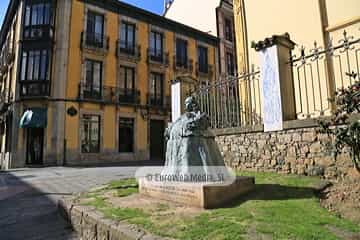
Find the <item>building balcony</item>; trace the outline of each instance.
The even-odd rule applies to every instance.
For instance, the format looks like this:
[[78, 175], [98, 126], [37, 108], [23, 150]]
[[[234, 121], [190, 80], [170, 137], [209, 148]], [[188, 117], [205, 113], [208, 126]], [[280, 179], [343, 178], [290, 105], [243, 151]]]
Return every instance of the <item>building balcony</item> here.
[[171, 101], [170, 96], [164, 96], [160, 94], [148, 94], [147, 97], [147, 105], [152, 108], [156, 108], [170, 110], [171, 108]]
[[212, 77], [214, 72], [213, 70], [213, 66], [208, 64], [207, 65], [203, 65], [198, 63], [196, 63], [196, 75], [202, 77], [206, 77], [210, 78]]
[[10, 89], [4, 89], [4, 90], [0, 92], [0, 102], [3, 103], [10, 103], [12, 101], [13, 97], [12, 91], [11, 93], [9, 90]]
[[96, 51], [107, 52], [109, 49], [109, 37], [102, 34], [101, 34], [82, 32], [81, 35], [81, 49], [84, 49]]
[[106, 104], [129, 105], [136, 105], [140, 104], [140, 91], [135, 89], [126, 89], [108, 86], [99, 86], [88, 84], [81, 83], [79, 86], [79, 97], [78, 97], [80, 101], [85, 101], [102, 103]]
[[3, 75], [7, 73], [8, 69], [8, 65], [5, 60], [5, 59], [1, 61], [0, 64], [0, 74]]
[[141, 60], [141, 46], [139, 45], [134, 46], [130, 45], [128, 44], [130, 43], [123, 41], [119, 40], [118, 39], [117, 44], [116, 56], [121, 59], [133, 61], [137, 62]]
[[13, 100], [13, 96], [12, 92], [9, 91], [9, 89], [4, 89], [4, 90], [0, 92], [0, 115], [8, 111], [9, 106], [12, 100]]
[[39, 81], [39, 80], [34, 81], [32, 80], [26, 80], [24, 81], [20, 81], [20, 97], [23, 98], [31, 98], [48, 97], [50, 94], [50, 81], [44, 80]]
[[193, 64], [193, 60], [191, 59], [182, 59], [175, 56], [174, 57], [174, 71], [186, 72], [187, 73], [192, 73], [194, 68]]
[[167, 67], [168, 65], [169, 67], [169, 53], [167, 52], [160, 51], [156, 51], [153, 49], [148, 49], [147, 52], [147, 60], [149, 64], [153, 64]]
[[49, 25], [37, 25], [35, 26], [30, 26], [24, 27], [23, 34], [23, 39], [26, 41], [30, 41], [49, 40], [53, 40], [54, 36], [54, 30], [53, 26]]

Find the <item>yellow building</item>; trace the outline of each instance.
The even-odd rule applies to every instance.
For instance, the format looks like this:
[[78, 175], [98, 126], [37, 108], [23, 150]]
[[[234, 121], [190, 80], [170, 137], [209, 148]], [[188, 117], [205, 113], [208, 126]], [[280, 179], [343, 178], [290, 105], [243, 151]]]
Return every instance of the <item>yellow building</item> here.
[[[239, 75], [250, 72], [253, 65], [256, 70], [259, 65], [258, 53], [252, 47], [252, 42], [257, 42], [273, 36], [289, 33], [290, 39], [297, 44], [295, 48], [291, 53], [294, 59], [306, 56], [306, 64], [302, 64], [299, 60], [293, 67], [297, 111], [299, 117], [312, 117], [327, 114], [332, 110], [328, 100], [337, 88], [350, 85], [351, 79], [346, 74], [352, 71], [359, 73], [359, 53], [354, 48], [346, 49], [346, 37], [350, 42], [359, 38], [360, 18], [359, 12], [360, 6], [360, 1], [356, 0], [341, 1], [337, 0], [309, 0], [295, 1], [273, 0], [234, 0], [234, 12], [236, 36], [237, 56]], [[241, 88], [243, 105], [245, 101], [252, 101], [244, 105], [251, 105], [251, 108], [260, 111], [259, 102], [259, 90], [249, 91], [254, 86], [246, 87], [242, 84]], [[317, 60], [309, 55], [320, 52], [319, 69], [317, 65]], [[331, 47], [340, 46], [332, 53], [336, 54], [331, 56]], [[329, 49], [328, 54], [320, 53], [325, 49]], [[347, 60], [347, 50], [350, 54]], [[348, 35], [343, 35], [345, 30]]]
[[69, 165], [117, 163], [123, 161], [163, 160], [164, 152], [163, 132], [170, 118], [170, 81], [184, 76], [202, 82], [210, 82], [215, 80], [216, 76], [215, 66], [219, 42], [217, 38], [195, 29], [116, 0], [101, 1], [83, 0], [42, 1], [28, 0], [23, 1], [13, 0], [10, 4], [2, 27], [0, 37], [2, 49], [1, 60], [1, 145], [1, 168], [12, 168], [35, 164], [52, 165]]

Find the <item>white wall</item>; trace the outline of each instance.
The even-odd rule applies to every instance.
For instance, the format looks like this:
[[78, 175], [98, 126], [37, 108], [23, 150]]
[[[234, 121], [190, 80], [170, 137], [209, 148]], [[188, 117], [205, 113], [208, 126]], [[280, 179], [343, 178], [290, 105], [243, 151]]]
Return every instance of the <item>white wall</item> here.
[[174, 0], [172, 5], [166, 14], [165, 17], [184, 24], [192, 27], [204, 32], [206, 32], [217, 37], [216, 9], [220, 4], [220, 0]]

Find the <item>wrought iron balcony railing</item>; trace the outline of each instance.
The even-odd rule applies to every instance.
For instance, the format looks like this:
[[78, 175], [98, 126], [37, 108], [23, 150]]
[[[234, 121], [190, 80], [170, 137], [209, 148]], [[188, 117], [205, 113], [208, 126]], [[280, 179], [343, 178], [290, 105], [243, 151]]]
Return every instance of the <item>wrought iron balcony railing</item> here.
[[24, 41], [25, 40], [52, 40], [54, 37], [54, 27], [50, 25], [38, 25], [34, 26], [30, 26], [24, 27], [23, 34]]
[[192, 72], [194, 67], [193, 64], [193, 60], [191, 59], [184, 59], [179, 57], [175, 55], [174, 58], [174, 70], [177, 71], [181, 71]]
[[83, 32], [81, 34], [81, 47], [84, 48], [97, 49], [104, 50], [108, 50], [109, 48], [109, 37], [102, 34]]
[[169, 53], [167, 52], [159, 51], [149, 48], [147, 52], [147, 55], [148, 63], [152, 63], [159, 64], [166, 66], [170, 65], [169, 64]]
[[8, 90], [10, 89], [5, 89], [1, 91], [0, 94], [0, 102], [3, 103], [10, 103], [12, 101], [13, 97], [13, 93]]
[[91, 84], [81, 83], [79, 86], [79, 100], [86, 101], [93, 101], [102, 103], [115, 104], [124, 104], [135, 105], [140, 104], [140, 91], [135, 89], [126, 89], [108, 86], [100, 86]]
[[171, 108], [171, 103], [170, 96], [165, 96], [161, 94], [148, 94], [147, 97], [147, 105], [154, 108], [169, 109]]
[[20, 82], [20, 96], [23, 97], [46, 97], [50, 95], [50, 81], [44, 80], [39, 81], [39, 80], [34, 81], [26, 80]]
[[202, 74], [202, 76], [211, 77], [213, 74], [213, 66], [208, 64], [205, 65], [203, 64], [196, 63], [196, 74], [197, 76], [201, 76]]
[[139, 61], [141, 58], [141, 47], [140, 45], [136, 45], [125, 41], [117, 40], [117, 49], [116, 53], [117, 57], [123, 58], [132, 59]]

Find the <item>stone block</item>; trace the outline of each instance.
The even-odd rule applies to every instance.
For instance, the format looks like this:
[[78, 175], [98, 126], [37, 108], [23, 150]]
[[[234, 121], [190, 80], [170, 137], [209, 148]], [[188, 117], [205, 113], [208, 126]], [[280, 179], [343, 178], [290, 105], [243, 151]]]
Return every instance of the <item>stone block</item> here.
[[325, 171], [325, 170], [323, 166], [312, 166], [314, 167], [310, 167], [307, 171], [307, 174], [310, 176], [323, 176]]
[[302, 135], [302, 141], [305, 142], [311, 142], [315, 141], [317, 137], [316, 138], [316, 134], [314, 130], [310, 130], [312, 131], [304, 132]]
[[71, 215], [70, 218], [71, 224], [74, 230], [80, 235], [82, 235], [82, 223], [83, 213], [79, 208], [78, 206], [74, 206], [71, 211]]
[[82, 236], [84, 239], [91, 240], [97, 240], [97, 223], [99, 220], [100, 219], [95, 216], [92, 215], [95, 213], [90, 213], [88, 212], [85, 216], [83, 213], [83, 220], [81, 225], [82, 227]]
[[320, 142], [315, 142], [317, 143], [313, 143], [310, 147], [310, 153], [317, 153], [321, 152], [322, 144], [321, 146]]
[[196, 207], [208, 209], [219, 207], [254, 189], [255, 185], [255, 179], [252, 177], [237, 177], [235, 181], [229, 185], [222, 185], [218, 183], [189, 183], [181, 182], [183, 183], [146, 181], [146, 179], [140, 179], [139, 184], [139, 192], [144, 195], [164, 200], [175, 202], [186, 205]]

